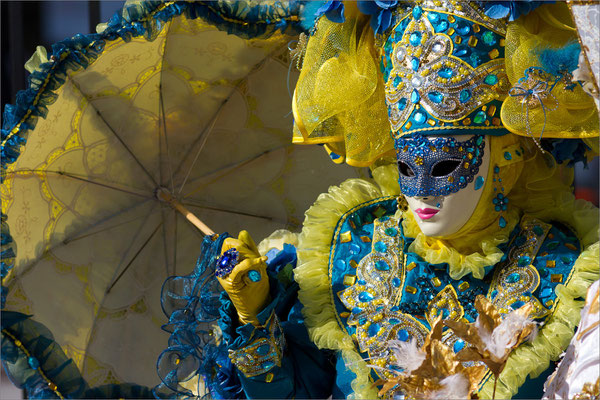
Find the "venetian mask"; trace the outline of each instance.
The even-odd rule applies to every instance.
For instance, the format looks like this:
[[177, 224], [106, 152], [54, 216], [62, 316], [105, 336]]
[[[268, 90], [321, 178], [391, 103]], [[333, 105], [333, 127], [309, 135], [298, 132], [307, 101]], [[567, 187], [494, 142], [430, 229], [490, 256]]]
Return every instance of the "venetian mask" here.
[[417, 135], [413, 137], [396, 139], [396, 143], [400, 188], [422, 232], [427, 236], [440, 237], [447, 237], [459, 231], [471, 217], [481, 197], [490, 162], [490, 145], [483, 135], [429, 136]]

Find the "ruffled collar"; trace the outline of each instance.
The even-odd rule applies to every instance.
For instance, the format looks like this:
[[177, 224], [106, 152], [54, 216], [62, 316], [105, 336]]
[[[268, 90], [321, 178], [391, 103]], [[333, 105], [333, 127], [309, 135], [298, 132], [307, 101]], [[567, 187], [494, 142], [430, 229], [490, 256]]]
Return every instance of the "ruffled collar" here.
[[519, 220], [519, 212], [515, 209], [509, 209], [504, 216], [507, 222], [505, 228], [499, 228], [496, 221], [485, 228], [475, 233], [467, 233], [456, 239], [443, 239], [425, 236], [420, 229], [411, 211], [399, 212], [398, 217], [402, 217], [402, 225], [406, 235], [414, 239], [408, 250], [417, 254], [430, 264], [447, 263], [449, 275], [455, 280], [469, 274], [478, 279], [483, 279], [486, 273], [485, 267], [493, 266], [499, 262], [504, 254], [503, 250], [498, 247], [507, 242], [511, 233]]

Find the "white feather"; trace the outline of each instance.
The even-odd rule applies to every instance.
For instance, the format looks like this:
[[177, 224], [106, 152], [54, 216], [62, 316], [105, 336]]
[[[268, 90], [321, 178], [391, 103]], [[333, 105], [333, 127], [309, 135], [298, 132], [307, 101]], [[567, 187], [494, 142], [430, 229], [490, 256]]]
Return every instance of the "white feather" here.
[[406, 373], [409, 373], [419, 368], [427, 356], [418, 346], [416, 341], [414, 338], [407, 342], [394, 340], [388, 342], [389, 349], [392, 351], [396, 359], [395, 365], [400, 368]]
[[462, 374], [454, 374], [445, 378], [440, 382], [443, 386], [443, 388], [437, 391], [432, 392], [427, 398], [432, 400], [461, 399], [470, 399], [470, 389], [469, 380]]
[[[479, 324], [479, 317], [477, 318], [476, 323], [480, 336], [485, 345], [487, 350], [497, 359], [502, 359], [515, 346], [518, 333], [524, 329], [529, 325], [534, 323], [533, 321], [513, 311], [506, 316], [500, 324], [491, 332], [488, 331]], [[537, 331], [535, 328], [530, 337], [535, 335]]]

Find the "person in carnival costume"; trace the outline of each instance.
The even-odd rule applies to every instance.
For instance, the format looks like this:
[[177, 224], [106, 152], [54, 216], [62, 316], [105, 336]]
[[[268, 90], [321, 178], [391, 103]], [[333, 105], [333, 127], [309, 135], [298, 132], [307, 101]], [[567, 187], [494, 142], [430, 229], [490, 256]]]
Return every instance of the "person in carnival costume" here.
[[[429, 396], [542, 397], [540, 374], [548, 371], [572, 338], [587, 289], [598, 277], [598, 209], [572, 195], [573, 164], [597, 156], [598, 114], [594, 100], [572, 79], [580, 51], [567, 5], [555, 4], [424, 0], [415, 2], [328, 2], [306, 7], [305, 20], [312, 25], [306, 47], [298, 51], [302, 68], [293, 101], [295, 143], [322, 143], [334, 161], [371, 167], [374, 181], [349, 180], [321, 195], [307, 213], [301, 235], [279, 230], [257, 247], [245, 230], [235, 239], [225, 234], [206, 239], [199, 265], [215, 272], [223, 290], [219, 321], [222, 339], [214, 354], [216, 362], [202, 371], [214, 396], [260, 398], [377, 398], [383, 383], [392, 381], [398, 373], [418, 370], [424, 355], [412, 365], [399, 358], [398, 348], [429, 346], [442, 318], [446, 324], [438, 340], [449, 350], [442, 359], [453, 360], [465, 349], [473, 347], [453, 326], [474, 324], [485, 302], [501, 320], [524, 306], [540, 331], [511, 352], [497, 371], [488, 366], [469, 378], [468, 389], [452, 388], [441, 378]], [[403, 393], [401, 385], [379, 396]]]

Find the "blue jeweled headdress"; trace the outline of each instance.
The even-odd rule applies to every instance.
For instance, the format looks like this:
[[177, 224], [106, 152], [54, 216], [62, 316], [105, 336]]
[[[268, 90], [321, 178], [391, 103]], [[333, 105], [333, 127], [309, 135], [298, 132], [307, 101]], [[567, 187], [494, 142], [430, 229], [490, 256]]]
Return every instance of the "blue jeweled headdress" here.
[[393, 25], [386, 33], [383, 45], [381, 67], [384, 77], [386, 97], [392, 133], [395, 138], [410, 134], [421, 133], [431, 135], [487, 134], [500, 135], [507, 133], [500, 120], [500, 108], [510, 86], [505, 70], [504, 55], [504, 44], [506, 32], [506, 21], [488, 18], [475, 3], [431, 1], [427, 0], [414, 4], [403, 4], [396, 7]]

